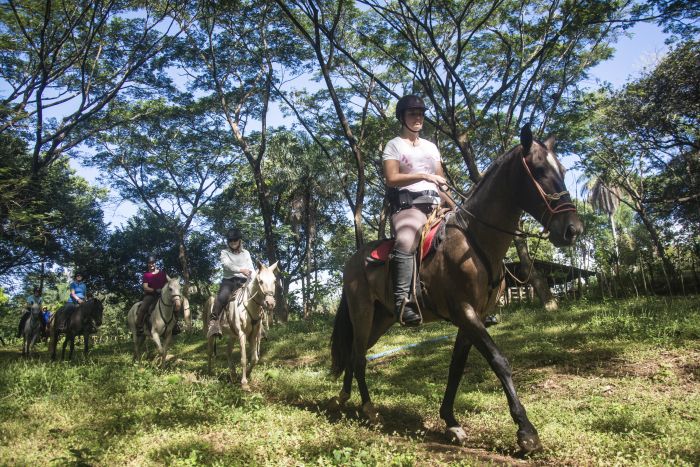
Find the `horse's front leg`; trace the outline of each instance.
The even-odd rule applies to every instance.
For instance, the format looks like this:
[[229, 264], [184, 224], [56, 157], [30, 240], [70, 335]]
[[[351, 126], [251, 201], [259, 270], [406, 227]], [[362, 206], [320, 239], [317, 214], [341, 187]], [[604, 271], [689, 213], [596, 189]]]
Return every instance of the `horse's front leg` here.
[[70, 344], [69, 360], [73, 361], [72, 360], [72, 355], [74, 347], [74, 340], [75, 336], [67, 334], [66, 334], [63, 345], [62, 350], [62, 360], [65, 360], [65, 355], [66, 347]]
[[49, 347], [50, 357], [52, 361], [56, 361], [56, 350], [59, 333], [54, 329], [52, 329], [50, 342], [49, 343]]
[[38, 337], [38, 333], [33, 333], [30, 339], [30, 341], [27, 350], [27, 356], [29, 356], [31, 352], [31, 350], [35, 345]]
[[440, 416], [445, 422], [447, 426], [447, 434], [452, 440], [461, 444], [466, 441], [466, 434], [454, 416], [454, 402], [457, 390], [463, 374], [471, 344], [466, 337], [464, 332], [460, 330], [455, 341], [448, 374], [448, 382], [440, 409]]
[[240, 358], [240, 362], [242, 374], [241, 379], [241, 386], [243, 390], [249, 390], [248, 380], [247, 375], [247, 340], [245, 332], [239, 332], [239, 340], [241, 356]]
[[133, 330], [132, 331], [132, 336], [134, 347], [133, 356], [133, 360], [137, 362], [140, 358], [140, 351], [139, 353], [140, 345], [140, 340], [142, 340], [143, 339], [138, 336], [138, 334], [135, 329]]
[[467, 338], [485, 358], [500, 381], [507, 398], [511, 416], [518, 426], [517, 436], [519, 445], [523, 452], [530, 453], [541, 449], [542, 447], [537, 431], [528, 418], [526, 412], [517, 395], [512, 379], [512, 374], [510, 366], [507, 360], [488, 333], [481, 320], [471, 306], [465, 313], [466, 320], [460, 327], [460, 331], [464, 331]]
[[207, 341], [207, 352], [208, 372], [211, 373], [212, 369], [212, 356], [213, 354], [216, 337], [211, 336], [213, 337], [208, 338]]
[[85, 331], [84, 332], [84, 356], [87, 358], [88, 353], [89, 349], [89, 339], [90, 335], [87, 330]]
[[230, 375], [231, 384], [235, 385], [236, 377], [235, 367], [235, 363], [233, 357], [233, 346], [234, 348], [233, 334], [226, 336], [227, 350], [226, 357], [227, 355], [227, 362]]
[[251, 344], [251, 360], [250, 365], [249, 376], [252, 371], [253, 367], [258, 364], [259, 358], [259, 351], [262, 331], [262, 327], [261, 323], [258, 323], [252, 335]]
[[160, 339], [160, 335], [158, 333], [155, 329], [155, 326], [153, 326], [151, 332], [151, 337], [157, 348], [158, 353], [161, 359], [161, 364], [164, 364], [166, 355], [165, 355], [163, 346]]
[[172, 340], [173, 338], [172, 333], [172, 329], [171, 328], [169, 333], [166, 328], [166, 332], [165, 341], [163, 345], [163, 362], [167, 356], [167, 352], [170, 347], [172, 344]]

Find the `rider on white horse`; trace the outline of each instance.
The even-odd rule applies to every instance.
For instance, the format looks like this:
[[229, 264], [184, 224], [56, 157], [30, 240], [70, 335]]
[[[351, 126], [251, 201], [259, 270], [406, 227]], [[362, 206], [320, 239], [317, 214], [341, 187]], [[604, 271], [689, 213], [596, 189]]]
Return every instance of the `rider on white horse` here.
[[167, 276], [164, 270], [157, 269], [156, 258], [150, 255], [147, 260], [147, 271], [143, 275], [142, 284], [144, 295], [141, 301], [137, 314], [137, 332], [140, 336], [144, 334], [144, 326], [145, 318], [148, 313], [152, 309], [159, 297], [162, 289], [167, 284]]
[[223, 269], [223, 279], [220, 285], [220, 288], [211, 312], [207, 337], [216, 336], [221, 336], [221, 331], [219, 321], [219, 316], [221, 311], [228, 302], [231, 294], [242, 286], [254, 271], [254, 266], [249, 252], [242, 247], [242, 237], [241, 232], [237, 229], [230, 229], [227, 233], [226, 238], [227, 248], [221, 251], [220, 258]]
[[17, 335], [18, 338], [21, 337], [25, 322], [29, 315], [32, 305], [36, 304], [41, 306], [43, 302], [42, 293], [39, 287], [34, 287], [32, 295], [26, 297], [26, 305], [25, 310], [20, 320]]

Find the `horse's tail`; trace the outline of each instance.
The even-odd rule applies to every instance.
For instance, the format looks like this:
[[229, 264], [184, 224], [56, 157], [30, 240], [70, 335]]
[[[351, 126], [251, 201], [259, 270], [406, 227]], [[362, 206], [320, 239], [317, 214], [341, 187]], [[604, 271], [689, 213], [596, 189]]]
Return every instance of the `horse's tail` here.
[[334, 377], [340, 376], [349, 364], [352, 350], [353, 332], [352, 321], [351, 323], [348, 303], [345, 291], [343, 291], [335, 319], [333, 331], [331, 337], [331, 354], [332, 358], [331, 373]]

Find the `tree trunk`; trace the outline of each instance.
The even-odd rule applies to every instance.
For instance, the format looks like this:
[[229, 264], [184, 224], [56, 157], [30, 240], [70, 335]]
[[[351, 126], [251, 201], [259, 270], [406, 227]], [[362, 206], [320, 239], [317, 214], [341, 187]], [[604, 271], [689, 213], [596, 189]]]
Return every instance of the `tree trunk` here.
[[674, 269], [673, 265], [665, 253], [664, 246], [661, 241], [655, 225], [653, 223], [648, 217], [645, 210], [641, 205], [637, 211], [637, 212], [643, 224], [649, 233], [653, 245], [656, 253], [662, 262], [662, 270], [669, 294], [673, 294], [671, 283], [669, 277], [674, 275]]
[[552, 294], [547, 282], [540, 273], [534, 266], [529, 255], [527, 247], [527, 241], [517, 236], [514, 241], [523, 271], [531, 271], [529, 281], [538, 297], [546, 310], [550, 311], [554, 311], [558, 309], [558, 305], [556, 299]]
[[185, 242], [185, 233], [182, 231], [178, 231], [177, 235], [178, 245], [178, 258], [182, 271], [184, 283], [183, 288], [183, 293], [185, 297], [189, 297], [189, 289], [190, 277], [187, 253]]

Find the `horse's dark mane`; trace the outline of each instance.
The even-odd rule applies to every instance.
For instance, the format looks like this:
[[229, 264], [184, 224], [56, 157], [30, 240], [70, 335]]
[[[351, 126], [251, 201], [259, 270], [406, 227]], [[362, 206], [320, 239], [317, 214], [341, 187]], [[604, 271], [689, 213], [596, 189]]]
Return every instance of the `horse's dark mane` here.
[[466, 193], [466, 196], [469, 200], [473, 195], [479, 188], [479, 187], [484, 185], [485, 181], [489, 178], [491, 174], [495, 173], [499, 167], [503, 165], [514, 153], [521, 153], [521, 146], [519, 145], [514, 147], [506, 153], [502, 154], [492, 161], [492, 162], [483, 173], [480, 180], [471, 187]]
[[[483, 173], [480, 180], [469, 188], [469, 189], [466, 193], [466, 198], [470, 199], [473, 195], [485, 182], [493, 173], [516, 153], [522, 154], [522, 145], [517, 145], [505, 153], [502, 154], [492, 161], [492, 162]], [[533, 143], [537, 144], [546, 150], [548, 149], [545, 144], [539, 140], [535, 139], [534, 138]], [[557, 158], [557, 162], [562, 170], [563, 167]]]

